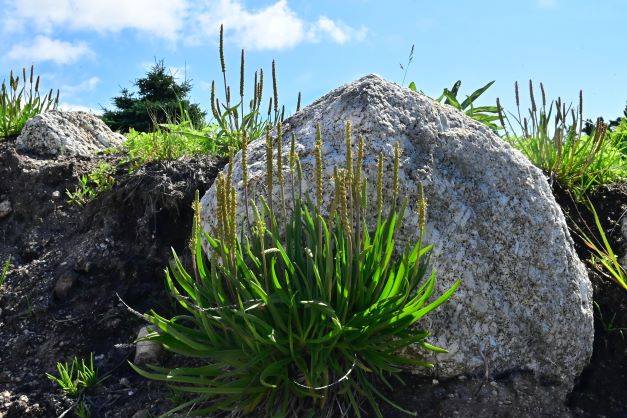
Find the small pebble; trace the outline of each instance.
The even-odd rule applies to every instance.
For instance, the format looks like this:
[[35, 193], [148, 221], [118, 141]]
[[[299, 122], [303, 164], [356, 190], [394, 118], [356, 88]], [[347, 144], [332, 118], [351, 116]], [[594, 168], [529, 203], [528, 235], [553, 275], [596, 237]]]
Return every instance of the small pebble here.
[[432, 382], [433, 385], [437, 385], [439, 384], [439, 380], [435, 379], [433, 379]]

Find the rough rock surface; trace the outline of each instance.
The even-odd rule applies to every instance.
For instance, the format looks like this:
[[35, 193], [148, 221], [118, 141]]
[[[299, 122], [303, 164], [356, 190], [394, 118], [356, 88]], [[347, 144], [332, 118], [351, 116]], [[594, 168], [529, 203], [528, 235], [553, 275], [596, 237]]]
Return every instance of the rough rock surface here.
[[[429, 205], [426, 240], [435, 245], [430, 264], [438, 272], [438, 294], [448, 289], [457, 278], [462, 278], [462, 285], [449, 301], [420, 324], [433, 332], [432, 343], [447, 348], [450, 352], [435, 358], [437, 376], [447, 377], [484, 370], [488, 373], [501, 373], [513, 370], [529, 370], [568, 389], [590, 359], [593, 339], [592, 288], [585, 269], [575, 253], [565, 220], [542, 173], [524, 157], [482, 125], [448, 106], [440, 105], [427, 97], [390, 83], [375, 75], [369, 75], [333, 91], [285, 121], [283, 150], [289, 149], [290, 135], [295, 134], [303, 172], [303, 191], [313, 195], [315, 126], [320, 123], [324, 141], [323, 158], [326, 165], [325, 176], [330, 176], [334, 165], [343, 166], [345, 155], [345, 121], [352, 121], [354, 139], [360, 134], [365, 138], [364, 172], [373, 186], [376, 181], [376, 157], [381, 150], [386, 158], [383, 192], [391, 193], [393, 145], [398, 142], [402, 149], [400, 173], [400, 196], [408, 195], [411, 207], [417, 199], [417, 184], [423, 184]], [[260, 140], [249, 144], [249, 196], [264, 195], [265, 157], [264, 142]], [[202, 199], [203, 228], [212, 232], [214, 226], [215, 184]], [[233, 163], [233, 180], [240, 197], [237, 220], [243, 225], [241, 158], [240, 152]], [[409, 209], [402, 236], [411, 241], [417, 237], [417, 216]], [[328, 207], [333, 194], [331, 181], [324, 181], [324, 205]], [[369, 187], [371, 207], [376, 204], [374, 187]], [[272, 196], [280, 196], [276, 186]]]
[[21, 152], [25, 152], [45, 156], [57, 156], [62, 155], [87, 157], [103, 149], [119, 145], [126, 139], [120, 134], [112, 132], [108, 126], [93, 114], [82, 112], [52, 110], [34, 117], [28, 121], [18, 138], [16, 144], [16, 149]]

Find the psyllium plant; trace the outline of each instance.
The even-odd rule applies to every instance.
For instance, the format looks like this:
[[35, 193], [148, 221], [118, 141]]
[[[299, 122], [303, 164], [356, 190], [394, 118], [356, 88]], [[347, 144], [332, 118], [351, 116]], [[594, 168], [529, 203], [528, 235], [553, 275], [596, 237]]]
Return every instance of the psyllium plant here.
[[[246, 103], [245, 94], [245, 52], [242, 48], [240, 63], [240, 74], [238, 94], [227, 84], [227, 71], [224, 48], [224, 28], [222, 24], [220, 28], [219, 47], [220, 66], [223, 78], [223, 89], [224, 93], [222, 101], [216, 95], [216, 83], [212, 80], [210, 101], [212, 114], [218, 127], [217, 131], [216, 140], [219, 145], [218, 151], [222, 155], [228, 155], [230, 149], [239, 150], [244, 142], [244, 133], [249, 141], [263, 137], [267, 126], [276, 127], [278, 123], [284, 119], [285, 107], [279, 105], [276, 68], [276, 62], [272, 61], [272, 96], [268, 99], [267, 117], [262, 118], [262, 104], [264, 85], [264, 73], [262, 68], [255, 72], [252, 87], [254, 96]], [[297, 110], [300, 110], [300, 92], [298, 98]]]
[[52, 89], [45, 95], [41, 97], [39, 91], [40, 75], [34, 81], [34, 67], [31, 66], [28, 80], [27, 75], [26, 68], [23, 67], [21, 83], [19, 75], [14, 77], [13, 73], [11, 70], [8, 84], [3, 80], [0, 93], [0, 139], [12, 136], [18, 135], [29, 119], [49, 109], [56, 109], [59, 101], [59, 90], [54, 97]]
[[[189, 399], [170, 411], [201, 415], [224, 411], [239, 413], [261, 412], [269, 417], [332, 415], [350, 410], [361, 417], [363, 400], [380, 418], [379, 399], [400, 408], [383, 395], [383, 388], [393, 388], [388, 380], [409, 366], [431, 367], [422, 357], [407, 358], [398, 353], [409, 344], [417, 344], [426, 351], [445, 352], [427, 342], [428, 332], [415, 327], [419, 320], [448, 299], [458, 286], [458, 281], [442, 295], [432, 299], [436, 278], [428, 265], [431, 246], [423, 244], [422, 237], [426, 216], [426, 204], [422, 195], [417, 204], [420, 234], [416, 242], [400, 251], [394, 245], [407, 205], [407, 199], [397, 206], [398, 175], [394, 176], [394, 199], [387, 214], [382, 213], [382, 176], [383, 156], [379, 155], [376, 226], [372, 230], [367, 227], [367, 183], [361, 169], [364, 156], [363, 137], [359, 140], [356, 163], [352, 156], [351, 131], [348, 123], [346, 167], [336, 168], [332, 181], [335, 186], [333, 203], [324, 216], [322, 205], [322, 138], [318, 127], [315, 152], [316, 170], [315, 196], [301, 196], [298, 191], [284, 192], [284, 180], [278, 165], [289, 164], [293, 177], [300, 178], [299, 162], [293, 146], [284, 160], [281, 147], [277, 151], [277, 160], [269, 159], [266, 180], [269, 191], [277, 180], [283, 196], [291, 193], [295, 196], [293, 206], [279, 227], [278, 215], [287, 212], [285, 201], [273, 202], [271, 196], [250, 204], [252, 234], [238, 233], [235, 220], [237, 197], [231, 181], [231, 169], [217, 178], [217, 225], [212, 234], [203, 234], [211, 249], [210, 265], [204, 257], [198, 197], [194, 204], [195, 215], [191, 243], [193, 271], [188, 273], [176, 253], [166, 273], [167, 287], [184, 312], [168, 319], [152, 311], [144, 318], [158, 328], [144, 339], [161, 343], [169, 351], [195, 359], [192, 365], [172, 368], [149, 366], [145, 369], [130, 365], [142, 376], [170, 383], [175, 391], [189, 393]], [[398, 173], [400, 148], [396, 147], [394, 172]], [[272, 140], [267, 140], [268, 155], [273, 156]]]
[[627, 176], [627, 160], [622, 152], [618, 137], [607, 134], [607, 125], [599, 118], [591, 135], [583, 135], [583, 95], [580, 90], [578, 108], [567, 107], [560, 98], [547, 104], [544, 86], [540, 83], [541, 97], [540, 106], [536, 105], [533, 84], [530, 79], [529, 90], [531, 107], [526, 115], [521, 115], [518, 83], [515, 84], [516, 112], [506, 115], [497, 98], [497, 104], [501, 124], [504, 129], [504, 138], [523, 153], [535, 165], [547, 173], [551, 180], [556, 180], [563, 186], [572, 191], [578, 201], [582, 201], [585, 194], [594, 187], [624, 180]]

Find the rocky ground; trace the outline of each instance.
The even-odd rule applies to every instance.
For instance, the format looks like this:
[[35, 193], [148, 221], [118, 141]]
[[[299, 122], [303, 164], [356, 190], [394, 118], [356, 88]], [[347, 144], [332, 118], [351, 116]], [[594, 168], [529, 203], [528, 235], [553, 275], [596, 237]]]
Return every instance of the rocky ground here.
[[[40, 159], [17, 154], [13, 140], [0, 142], [0, 261], [12, 257], [10, 273], [0, 292], [0, 417], [56, 417], [67, 411], [74, 404], [45, 375], [56, 372], [55, 363], [94, 352], [96, 366], [109, 377], [86, 397], [93, 417], [145, 417], [161, 414], [172, 406], [173, 394], [164, 385], [140, 378], [126, 364], [134, 355], [133, 341], [144, 324], [120, 302], [120, 298], [141, 313], [153, 308], [162, 313], [170, 312], [173, 306], [164, 289], [163, 272], [173, 247], [179, 254], [185, 254], [191, 223], [191, 203], [196, 190], [203, 194], [212, 183], [223, 161], [192, 159], [151, 164], [132, 174], [122, 167], [117, 170], [114, 187], [83, 207], [68, 205], [64, 190], [73, 190], [79, 175], [87, 172], [104, 158], [114, 162], [120, 157], [104, 155], [93, 158]], [[627, 306], [625, 292], [589, 266], [596, 304], [594, 353], [591, 364], [582, 374], [566, 403], [555, 402], [553, 383], [539, 381], [524, 371], [513, 370], [496, 376], [487, 367], [474, 375], [443, 381], [408, 375], [403, 376], [407, 385], [388, 392], [394, 402], [423, 416], [588, 416], [627, 417], [627, 333], [614, 328], [627, 327]], [[620, 221], [627, 209], [627, 184], [601, 189], [592, 197], [615, 251], [625, 255], [627, 244], [622, 237]], [[557, 201], [575, 220], [577, 208], [563, 191], [556, 190]], [[390, 407], [384, 406], [385, 417], [404, 416]], [[585, 248], [578, 242], [578, 251], [582, 259], [589, 259]]]

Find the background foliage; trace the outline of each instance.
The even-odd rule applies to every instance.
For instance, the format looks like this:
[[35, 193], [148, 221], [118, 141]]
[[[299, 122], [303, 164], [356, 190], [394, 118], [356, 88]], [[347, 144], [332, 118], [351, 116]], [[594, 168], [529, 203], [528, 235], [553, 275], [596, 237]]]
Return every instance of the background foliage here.
[[152, 131], [159, 124], [179, 120], [182, 116], [182, 111], [186, 112], [189, 119], [194, 126], [203, 126], [205, 114], [200, 108], [198, 104], [192, 104], [186, 99], [192, 88], [191, 80], [185, 80], [181, 83], [177, 83], [175, 75], [169, 74], [162, 60], [156, 62], [154, 66], [149, 70], [144, 78], [137, 79], [134, 83], [138, 90], [137, 94], [126, 88], [121, 88], [121, 95], [113, 98], [112, 102], [115, 106], [114, 110], [104, 109], [103, 120], [115, 131], [127, 132], [131, 129], [142, 132]]

